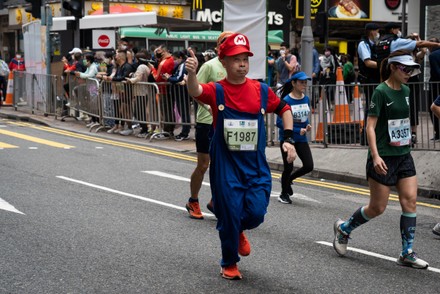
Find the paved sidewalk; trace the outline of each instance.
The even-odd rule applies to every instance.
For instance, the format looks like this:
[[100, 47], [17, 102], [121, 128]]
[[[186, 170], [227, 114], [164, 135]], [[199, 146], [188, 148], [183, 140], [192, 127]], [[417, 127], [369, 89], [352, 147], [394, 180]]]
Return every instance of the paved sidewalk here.
[[[309, 176], [321, 179], [334, 180], [363, 185], [367, 185], [365, 174], [365, 165], [367, 154], [367, 148], [349, 147], [335, 145], [329, 148], [325, 148], [311, 144], [314, 161], [314, 170]], [[96, 133], [90, 132], [83, 121], [78, 121], [73, 118], [68, 118], [63, 122], [53, 117], [15, 111], [13, 107], [0, 107], [0, 117], [43, 124], [51, 127], [107, 138], [111, 138], [116, 140], [139, 144], [180, 152], [196, 154], [193, 128], [190, 135], [191, 139], [179, 142], [170, 139], [150, 141], [132, 136], [124, 136], [117, 134], [108, 134], [104, 131]], [[439, 151], [413, 151], [412, 154], [415, 162], [418, 175], [419, 189], [419, 196], [440, 198], [440, 155]], [[266, 147], [266, 155], [271, 168], [282, 172], [283, 166], [279, 146]], [[298, 158], [298, 165], [302, 164]], [[177, 135], [178, 130], [174, 131]]]

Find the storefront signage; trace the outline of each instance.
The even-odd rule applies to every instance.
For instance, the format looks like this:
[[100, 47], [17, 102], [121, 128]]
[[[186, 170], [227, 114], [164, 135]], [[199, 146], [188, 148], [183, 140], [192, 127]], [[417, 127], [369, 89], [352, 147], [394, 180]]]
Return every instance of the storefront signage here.
[[93, 30], [92, 32], [93, 44], [93, 49], [104, 49], [115, 48], [116, 46], [115, 30]]
[[[328, 12], [329, 19], [334, 20], [371, 20], [371, 9], [372, 7], [371, 0], [311, 0], [311, 13], [312, 19], [319, 12], [324, 11]], [[304, 18], [304, 1], [296, 1], [296, 18]], [[325, 3], [328, 2], [328, 6], [326, 10]]]
[[[221, 23], [222, 21], [222, 11], [220, 10], [221, 11], [212, 10], [208, 8], [207, 8], [203, 10], [198, 10], [196, 13], [196, 20], [199, 21], [206, 21], [212, 23]], [[267, 18], [268, 16], [268, 25], [275, 25], [280, 26], [284, 24], [284, 22], [283, 15], [275, 12], [273, 11], [268, 11]]]

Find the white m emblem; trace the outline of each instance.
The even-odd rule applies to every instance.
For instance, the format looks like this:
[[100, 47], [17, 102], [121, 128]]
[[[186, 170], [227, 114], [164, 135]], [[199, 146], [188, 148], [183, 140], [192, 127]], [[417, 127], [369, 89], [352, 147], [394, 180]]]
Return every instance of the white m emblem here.
[[247, 43], [245, 37], [242, 35], [237, 35], [234, 39], [235, 46], [236, 45], [242, 45], [246, 46]]

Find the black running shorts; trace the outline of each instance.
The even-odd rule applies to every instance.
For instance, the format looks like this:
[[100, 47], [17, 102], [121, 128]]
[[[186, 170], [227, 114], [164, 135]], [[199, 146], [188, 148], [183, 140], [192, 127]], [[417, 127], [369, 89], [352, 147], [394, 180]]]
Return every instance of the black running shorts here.
[[400, 156], [386, 156], [382, 157], [383, 160], [388, 168], [387, 174], [383, 175], [377, 174], [374, 168], [373, 161], [371, 157], [367, 159], [366, 167], [367, 181], [370, 177], [374, 180], [381, 184], [388, 186], [395, 186], [400, 179], [414, 176], [416, 175], [416, 171], [413, 159], [410, 153], [407, 154]]
[[199, 153], [203, 153], [207, 154], [209, 153], [209, 149], [210, 143], [213, 133], [213, 128], [211, 124], [196, 123], [195, 131], [196, 147], [196, 151]]

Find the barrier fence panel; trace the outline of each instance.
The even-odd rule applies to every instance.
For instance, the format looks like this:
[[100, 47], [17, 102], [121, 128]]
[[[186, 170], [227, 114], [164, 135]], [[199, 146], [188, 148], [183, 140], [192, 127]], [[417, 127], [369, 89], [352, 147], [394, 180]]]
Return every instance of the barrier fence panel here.
[[195, 112], [195, 103], [192, 103], [192, 99], [189, 95], [186, 85], [182, 83], [173, 84], [169, 83], [157, 83], [159, 90], [159, 111], [161, 118], [161, 124], [163, 127], [163, 134], [167, 137], [173, 136], [175, 129], [181, 127], [181, 133], [189, 134], [189, 130], [194, 124], [195, 119], [192, 118]]
[[[180, 133], [185, 134], [195, 123], [196, 105], [189, 96], [185, 84], [155, 83], [140, 82], [136, 83], [99, 81], [95, 79], [80, 79], [70, 75], [62, 83], [60, 77], [50, 75], [15, 72], [13, 80], [13, 103], [16, 109], [46, 115], [50, 114], [77, 117], [82, 113], [100, 123], [98, 129], [111, 128], [119, 125], [121, 132], [123, 124], [127, 126], [128, 134], [132, 134], [135, 127], [140, 126], [143, 132], [149, 132], [149, 140], [171, 138], [180, 126]], [[368, 148], [365, 131], [368, 109], [376, 84], [337, 84], [333, 85], [312, 85], [307, 90], [311, 103], [309, 120], [313, 130], [307, 134], [310, 144], [331, 145], [341, 145]], [[440, 95], [440, 82], [421, 83], [409, 83], [410, 95], [403, 103], [409, 103], [410, 109], [411, 131], [414, 135], [413, 149], [440, 150], [440, 123], [430, 110], [431, 103]], [[266, 117], [267, 145], [273, 146], [279, 142], [276, 115], [269, 113]]]
[[[368, 148], [365, 129], [368, 112], [368, 106], [377, 84], [353, 84], [345, 85], [338, 84], [334, 85], [314, 85], [308, 88], [307, 92], [310, 98], [311, 110], [309, 120], [313, 130], [308, 135], [310, 144], [321, 144], [325, 146], [333, 144]], [[409, 83], [410, 95], [403, 103], [408, 103], [410, 107], [411, 130], [415, 136], [416, 142], [412, 145], [412, 149], [440, 150], [440, 142], [436, 136], [439, 132], [440, 125], [438, 120], [432, 113], [430, 109], [431, 104], [440, 93], [440, 82], [432, 82], [430, 83]], [[272, 119], [267, 119], [268, 144], [272, 144], [278, 140], [278, 131], [273, 130]]]
[[48, 115], [56, 115], [57, 105], [57, 97], [59, 93], [58, 83], [59, 77], [52, 75], [28, 73], [21, 71], [14, 71], [13, 86], [13, 103], [16, 110], [20, 109], [29, 111], [33, 113]]

